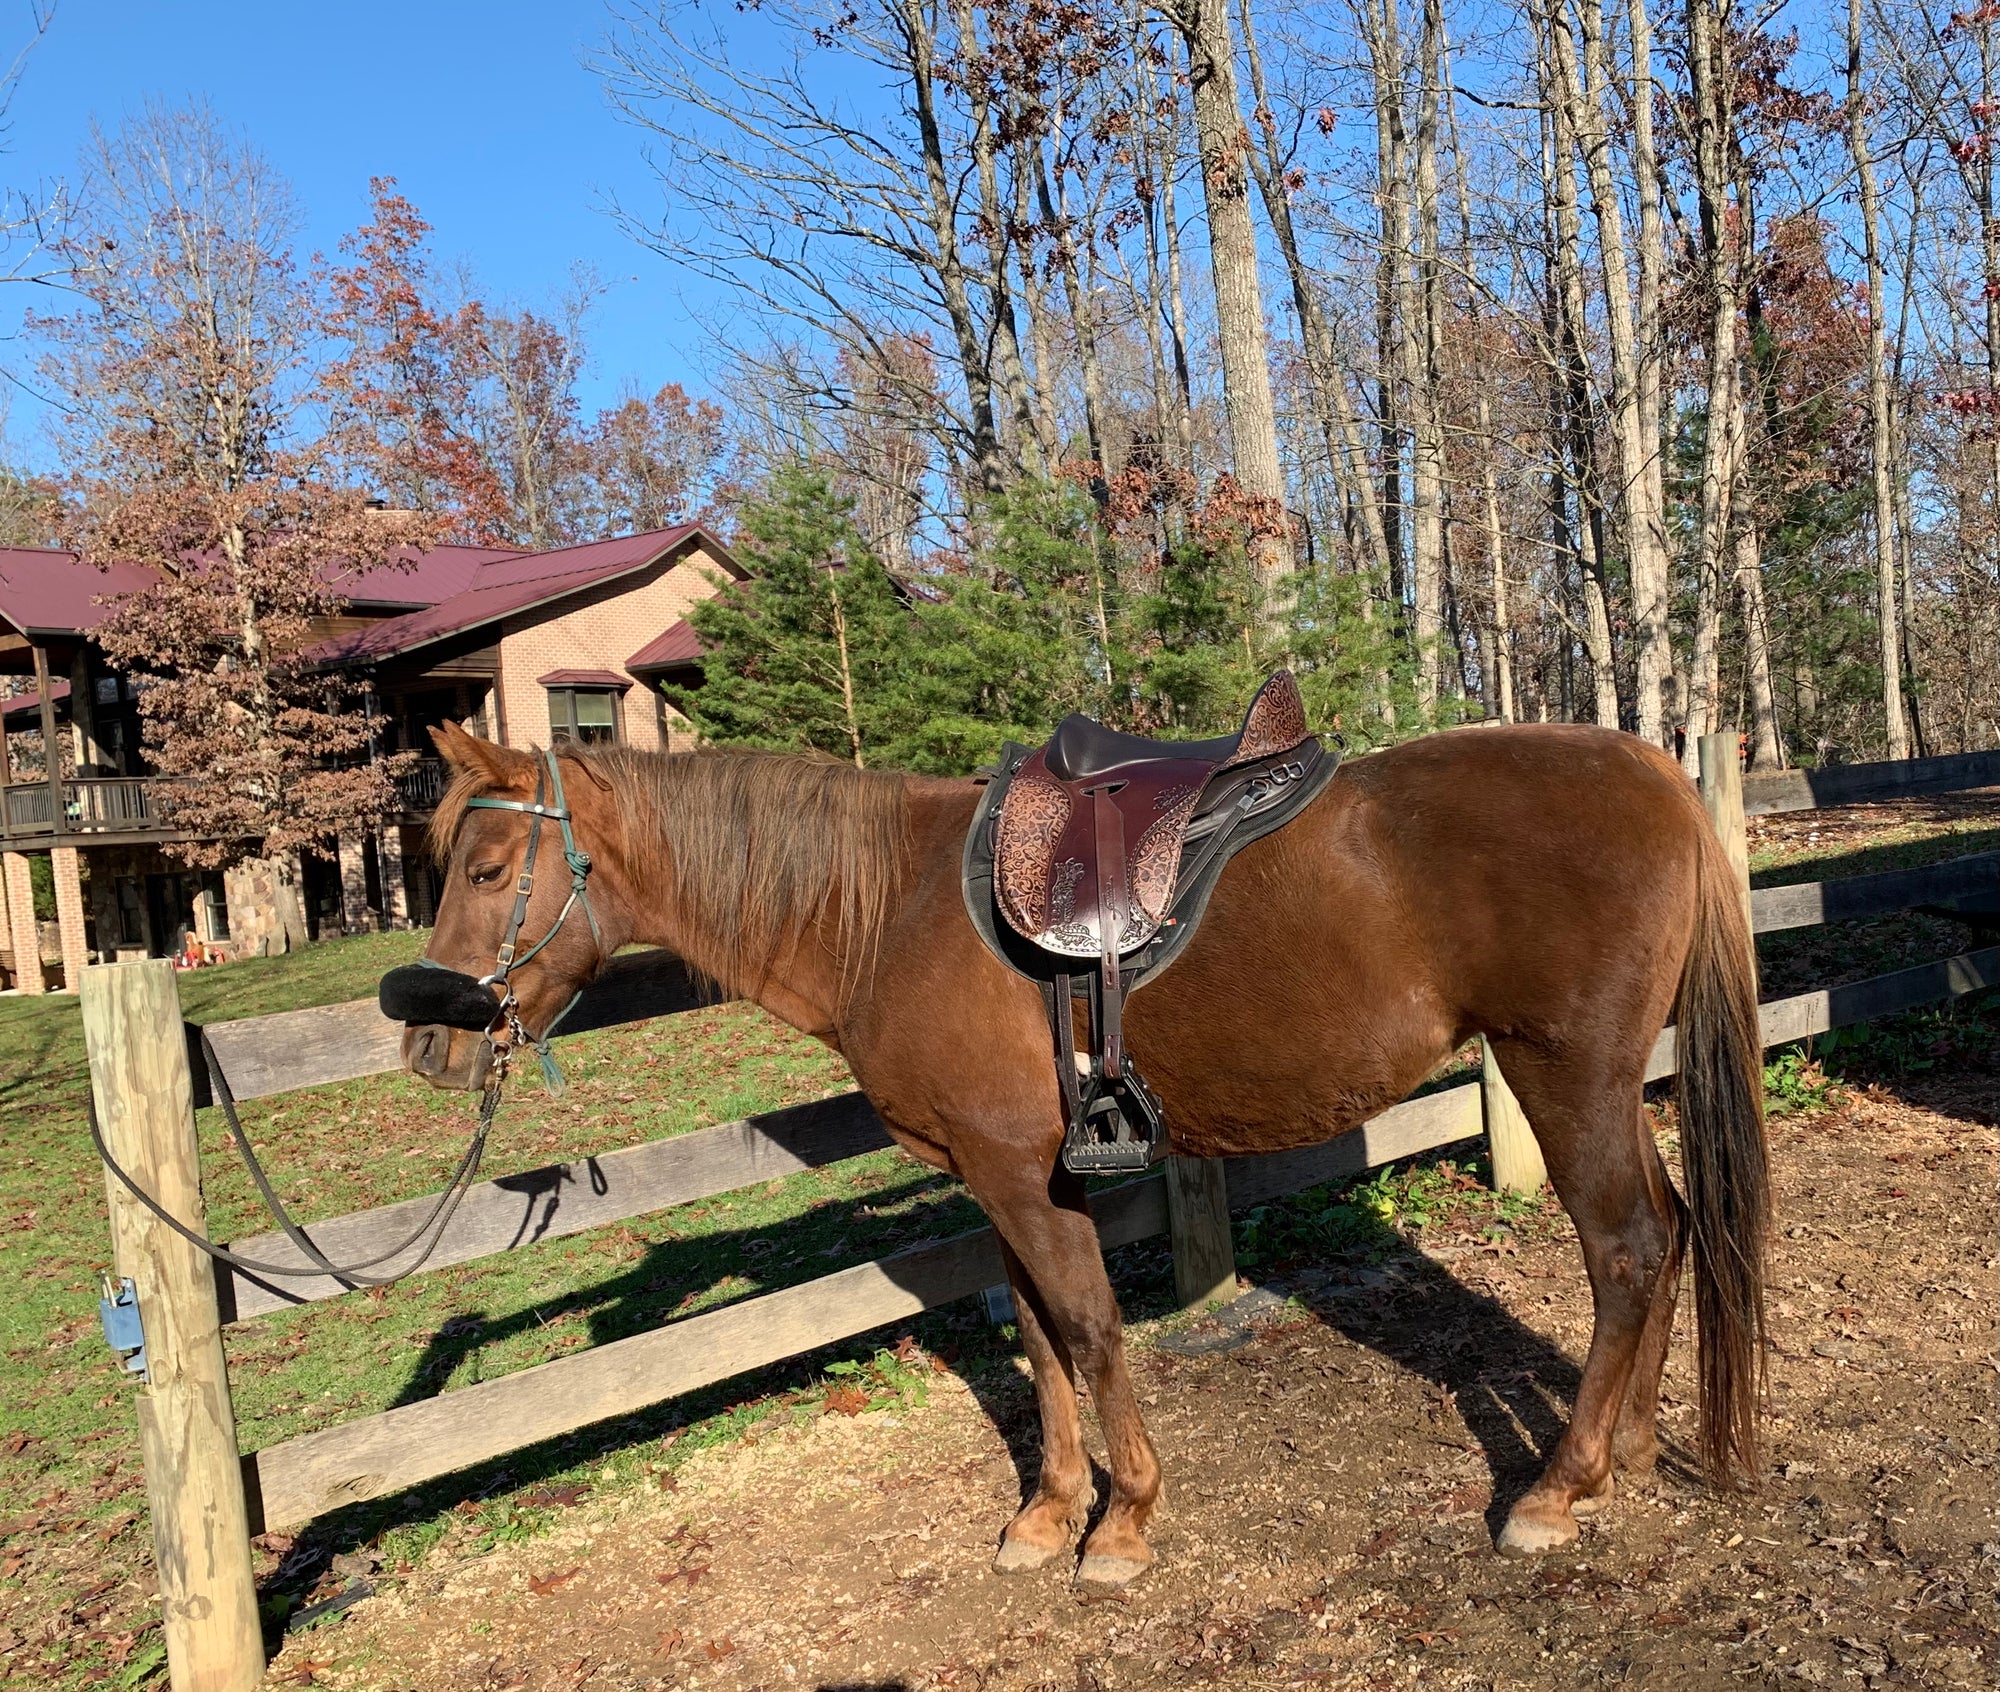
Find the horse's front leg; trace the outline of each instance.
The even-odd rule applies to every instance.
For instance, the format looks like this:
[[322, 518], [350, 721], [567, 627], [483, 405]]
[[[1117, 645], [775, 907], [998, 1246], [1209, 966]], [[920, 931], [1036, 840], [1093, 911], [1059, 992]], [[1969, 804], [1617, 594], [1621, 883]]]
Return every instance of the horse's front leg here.
[[1002, 1249], [1024, 1351], [1030, 1363], [1041, 1427], [1041, 1465], [1037, 1489], [1007, 1528], [993, 1566], [1001, 1573], [1037, 1570], [1068, 1550], [1084, 1528], [1094, 1496], [1087, 1454], [1084, 1449], [1072, 1360], [1030, 1277], [1014, 1252], [1003, 1242]]
[[[1160, 1467], [1139, 1411], [1124, 1357], [1121, 1318], [1079, 1179], [996, 1142], [986, 1157], [955, 1147], [966, 1181], [998, 1230], [1023, 1274], [1013, 1285], [1044, 1414], [1045, 1460], [1043, 1487], [1007, 1532], [1011, 1543], [1018, 1530], [1025, 1544], [1048, 1541], [1058, 1508], [1065, 1519], [1088, 1484], [1086, 1475], [1072, 1488], [1068, 1442], [1076, 1438], [1075, 1459], [1083, 1456], [1075, 1427], [1075, 1400], [1062, 1354], [1080, 1371], [1091, 1392], [1107, 1442], [1112, 1494], [1106, 1513], [1085, 1542], [1076, 1578], [1089, 1586], [1120, 1587], [1140, 1577], [1155, 1559], [1143, 1533], [1162, 1496]], [[1058, 1462], [1051, 1493], [1049, 1463], [1052, 1454]]]

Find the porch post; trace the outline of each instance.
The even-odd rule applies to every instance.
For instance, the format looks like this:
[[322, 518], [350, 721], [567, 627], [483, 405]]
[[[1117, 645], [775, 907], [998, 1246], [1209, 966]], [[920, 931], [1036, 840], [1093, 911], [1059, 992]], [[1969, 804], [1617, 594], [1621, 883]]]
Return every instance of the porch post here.
[[81, 888], [79, 851], [76, 847], [59, 846], [52, 849], [52, 864], [57, 915], [60, 933], [64, 987], [65, 992], [77, 992], [88, 957], [87, 937]]
[[22, 994], [39, 995], [45, 991], [41, 965], [38, 934], [33, 912], [33, 892], [30, 861], [26, 854], [9, 851], [3, 857], [11, 947], [15, 956], [17, 984]]
[[378, 854], [385, 928], [404, 931], [411, 926], [405, 876], [402, 831], [401, 824], [391, 821], [382, 826], [379, 837]]
[[108, 762], [98, 739], [95, 712], [95, 680], [97, 666], [93, 663], [89, 646], [80, 644], [73, 659], [71, 670], [72, 719], [76, 743], [78, 769], [90, 773], [101, 773]]
[[59, 751], [51, 692], [52, 682], [46, 647], [36, 646], [33, 650], [34, 669], [38, 692], [39, 712], [42, 733], [46, 780], [51, 794], [51, 824], [53, 833], [61, 834], [66, 820], [63, 782], [65, 761]]
[[345, 832], [337, 838], [338, 866], [341, 884], [343, 926], [348, 933], [354, 934], [366, 931], [368, 915], [363, 835]]

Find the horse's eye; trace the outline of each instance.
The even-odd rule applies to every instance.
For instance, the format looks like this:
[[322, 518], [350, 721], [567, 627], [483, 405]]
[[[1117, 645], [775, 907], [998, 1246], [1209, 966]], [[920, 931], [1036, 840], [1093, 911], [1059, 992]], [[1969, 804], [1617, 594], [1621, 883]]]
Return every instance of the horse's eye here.
[[488, 861], [471, 865], [467, 872], [469, 881], [475, 886], [486, 886], [500, 878], [504, 872], [505, 865]]

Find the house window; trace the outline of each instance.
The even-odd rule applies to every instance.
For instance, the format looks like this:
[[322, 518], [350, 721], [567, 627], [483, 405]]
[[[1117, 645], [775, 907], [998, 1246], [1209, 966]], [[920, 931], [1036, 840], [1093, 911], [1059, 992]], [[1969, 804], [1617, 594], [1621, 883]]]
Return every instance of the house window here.
[[618, 694], [611, 689], [558, 686], [548, 688], [549, 716], [552, 743], [568, 741], [583, 744], [615, 744], [618, 740]]
[[202, 937], [209, 942], [226, 942], [231, 938], [227, 900], [222, 877], [219, 872], [204, 872], [201, 879], [201, 890], [196, 904], [201, 916]]

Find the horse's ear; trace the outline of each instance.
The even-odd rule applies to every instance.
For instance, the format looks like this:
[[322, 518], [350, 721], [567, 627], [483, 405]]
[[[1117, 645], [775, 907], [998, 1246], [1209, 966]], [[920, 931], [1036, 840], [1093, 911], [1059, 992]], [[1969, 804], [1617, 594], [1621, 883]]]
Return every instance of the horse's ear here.
[[459, 774], [476, 774], [493, 787], [506, 787], [533, 776], [534, 760], [531, 755], [474, 737], [457, 724], [449, 721], [430, 729], [430, 735], [441, 756]]

